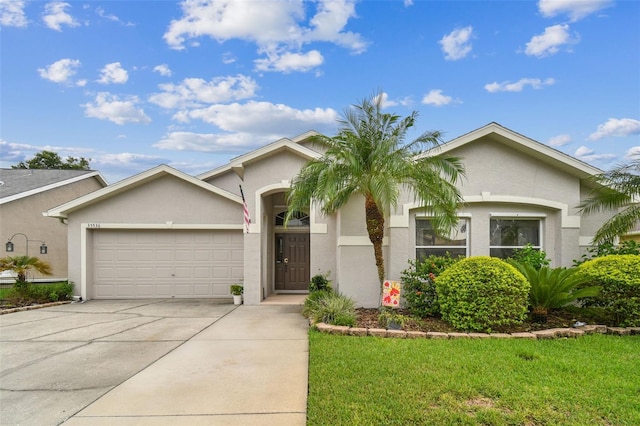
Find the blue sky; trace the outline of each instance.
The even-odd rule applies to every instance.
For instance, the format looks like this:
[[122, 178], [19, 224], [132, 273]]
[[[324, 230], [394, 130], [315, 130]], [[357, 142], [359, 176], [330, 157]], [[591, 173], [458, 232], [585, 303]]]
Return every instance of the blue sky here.
[[493, 121], [605, 170], [640, 155], [640, 2], [617, 0], [463, 1], [351, 1], [347, 0], [287, 1], [223, 1], [201, 0], [169, 1], [73, 1], [61, 2], [0, 0], [0, 167], [9, 167], [46, 148], [67, 156], [85, 156], [111, 183], [162, 163], [194, 175], [218, 167], [234, 157], [283, 137], [292, 137], [312, 129], [332, 136], [336, 129], [336, 119], [350, 105], [382, 89], [388, 111], [404, 116], [419, 111], [414, 135], [429, 130], [441, 130], [447, 141]]

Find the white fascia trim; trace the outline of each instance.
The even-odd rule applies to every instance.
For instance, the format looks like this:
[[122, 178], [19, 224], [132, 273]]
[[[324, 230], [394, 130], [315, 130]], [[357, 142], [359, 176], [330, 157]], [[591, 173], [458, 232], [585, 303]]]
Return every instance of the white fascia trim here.
[[531, 150], [539, 152], [555, 160], [568, 165], [589, 175], [594, 175], [602, 173], [602, 170], [592, 166], [560, 151], [550, 147], [493, 122], [487, 125], [463, 135], [419, 155], [417, 157], [440, 155], [448, 152], [476, 140], [493, 133], [497, 134]]
[[313, 159], [318, 158], [322, 155], [317, 152], [296, 143], [288, 139], [282, 139], [271, 144], [265, 146], [249, 153], [236, 158], [231, 161], [229, 167], [232, 169], [236, 170], [239, 175], [242, 176], [242, 170], [244, 169], [245, 163], [254, 160], [283, 148], [287, 148], [310, 160]]
[[[568, 215], [569, 207], [567, 204], [545, 199], [515, 196], [505, 195], [493, 195], [488, 192], [484, 192], [478, 196], [464, 196], [463, 203], [481, 203], [485, 202], [500, 203], [510, 203], [532, 205], [546, 207], [561, 211], [561, 228], [580, 228], [581, 224], [581, 220], [580, 216], [572, 216]], [[412, 209], [424, 208], [424, 204], [417, 202], [407, 203], [402, 206], [402, 215], [390, 215], [390, 227], [405, 228], [409, 228], [409, 216]], [[508, 214], [513, 216], [513, 213]], [[519, 214], [524, 216], [524, 213]]]
[[[337, 246], [373, 246], [373, 245], [367, 236], [342, 236], [338, 237]], [[386, 235], [383, 239], [383, 246], [387, 246], [389, 242], [388, 238]]]
[[100, 229], [111, 229], [134, 230], [208, 230], [242, 230], [244, 225], [240, 224], [176, 224], [170, 221], [163, 223], [104, 223], [100, 222], [92, 223], [82, 223], [82, 227], [93, 230]]
[[69, 212], [85, 204], [110, 195], [126, 191], [129, 187], [137, 183], [151, 178], [157, 175], [168, 174], [235, 202], [242, 205], [241, 197], [224, 190], [208, 183], [163, 164], [109, 186], [96, 191], [49, 210], [43, 213], [46, 216], [53, 217], [66, 218]]
[[74, 183], [89, 178], [96, 177], [99, 182], [105, 187], [109, 184], [107, 182], [98, 171], [93, 172], [81, 175], [75, 177], [47, 185], [27, 191], [0, 199], [0, 205], [47, 191], [60, 187]]

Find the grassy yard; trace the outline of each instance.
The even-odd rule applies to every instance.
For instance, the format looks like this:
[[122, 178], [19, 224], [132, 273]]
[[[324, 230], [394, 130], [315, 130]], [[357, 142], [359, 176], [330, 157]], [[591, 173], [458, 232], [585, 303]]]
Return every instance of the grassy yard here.
[[537, 341], [509, 339], [459, 339], [455, 340], [409, 339], [336, 336], [311, 331], [310, 336], [310, 360], [308, 410], [308, 425], [640, 425], [640, 336], [625, 337], [592, 335], [579, 338]]

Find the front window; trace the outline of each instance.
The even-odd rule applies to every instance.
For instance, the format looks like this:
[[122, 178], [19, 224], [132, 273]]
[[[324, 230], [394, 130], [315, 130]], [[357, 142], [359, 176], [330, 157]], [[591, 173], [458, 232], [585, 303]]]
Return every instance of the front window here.
[[490, 220], [490, 253], [491, 257], [506, 258], [510, 257], [514, 254], [514, 250], [521, 248], [528, 244], [539, 250], [542, 249], [541, 244], [541, 219], [526, 219], [494, 218]]
[[420, 259], [431, 255], [444, 256], [448, 252], [453, 257], [464, 256], [468, 256], [468, 219], [460, 219], [449, 235], [446, 237], [437, 236], [433, 228], [431, 220], [427, 218], [416, 218], [416, 259]]

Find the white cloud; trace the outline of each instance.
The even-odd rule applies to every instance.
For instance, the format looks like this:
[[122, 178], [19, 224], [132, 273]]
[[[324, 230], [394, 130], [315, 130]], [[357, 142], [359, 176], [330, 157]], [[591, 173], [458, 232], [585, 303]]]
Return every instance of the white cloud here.
[[196, 107], [205, 104], [210, 104], [234, 101], [251, 98], [255, 95], [258, 85], [251, 77], [240, 75], [215, 78], [208, 82], [206, 80], [198, 78], [189, 78], [185, 79], [179, 84], [162, 84], [158, 86], [164, 91], [150, 96], [149, 101], [165, 108], [171, 109], [175, 108]]
[[404, 0], [404, 6], [407, 7], [412, 6], [414, 3], [414, 1], [412, 0]]
[[566, 134], [562, 134], [553, 137], [548, 140], [548, 145], [552, 146], [553, 147], [560, 147], [565, 146], [572, 142], [572, 139], [570, 135]]
[[70, 6], [70, 3], [60, 2], [51, 2], [45, 5], [45, 13], [43, 16], [43, 20], [48, 28], [58, 31], [62, 31], [62, 25], [67, 25], [74, 28], [80, 24], [69, 14], [64, 10]]
[[471, 52], [472, 48], [470, 41], [473, 34], [473, 26], [468, 26], [463, 28], [459, 28], [444, 36], [438, 43], [442, 46], [442, 50], [445, 54], [445, 59], [455, 61], [464, 58]]
[[373, 99], [374, 102], [377, 102], [379, 96], [382, 96], [382, 108], [384, 109], [400, 105], [405, 106], [409, 106], [413, 103], [410, 97], [406, 97], [398, 100], [391, 100], [386, 92], [384, 92], [375, 96]]
[[24, 12], [26, 1], [22, 0], [0, 0], [0, 26], [15, 27], [26, 27], [28, 24], [28, 20]]
[[548, 78], [544, 80], [536, 78], [523, 78], [515, 82], [505, 81], [500, 83], [496, 82], [490, 83], [484, 86], [485, 90], [491, 93], [500, 92], [521, 92], [526, 86], [530, 86], [535, 89], [540, 89], [544, 86], [553, 85], [556, 81], [552, 78]]
[[274, 135], [257, 135], [250, 133], [203, 134], [188, 132], [172, 132], [152, 146], [165, 150], [188, 151], [205, 152], [228, 153], [240, 153], [280, 138]]
[[134, 153], [122, 152], [124, 153], [106, 154], [99, 155], [95, 160], [95, 163], [100, 166], [104, 166], [128, 169], [130, 168], [143, 169], [167, 162], [167, 160], [160, 157]]
[[96, 9], [96, 13], [102, 18], [118, 23], [123, 26], [127, 26], [129, 27], [134, 26], [136, 25], [131, 22], [125, 22], [115, 15], [110, 13], [108, 13], [101, 7], [97, 7]]
[[303, 72], [309, 71], [323, 63], [324, 59], [320, 52], [315, 49], [304, 54], [302, 53], [297, 53], [287, 52], [280, 54], [273, 52], [267, 52], [267, 58], [255, 60], [256, 69], [260, 71], [276, 71], [286, 73], [294, 71]]
[[193, 120], [201, 120], [207, 123], [212, 124], [227, 132], [238, 133], [247, 133], [263, 135], [275, 135], [288, 136], [302, 133], [310, 129], [321, 131], [334, 128], [338, 114], [331, 108], [324, 109], [320, 108], [300, 110], [285, 105], [266, 102], [250, 101], [244, 104], [235, 103], [226, 105], [220, 104], [204, 108], [178, 112], [173, 118], [179, 121], [186, 122]]
[[161, 75], [164, 76], [169, 76], [173, 75], [171, 70], [167, 64], [162, 64], [154, 67], [152, 71], [157, 72]]
[[97, 82], [101, 84], [108, 84], [112, 83], [117, 84], [125, 84], [128, 80], [128, 72], [122, 67], [120, 62], [116, 62], [105, 65], [101, 71], [101, 75]]
[[534, 36], [526, 45], [525, 54], [531, 56], [535, 56], [540, 58], [552, 55], [558, 52], [561, 46], [575, 44], [579, 42], [579, 35], [572, 38], [569, 32], [569, 25], [566, 24], [562, 25], [559, 24], [548, 27], [546, 27], [544, 33]]
[[[42, 78], [57, 83], [68, 83], [71, 78], [76, 74], [78, 68], [81, 64], [79, 60], [77, 60], [66, 58], [57, 61], [45, 68], [39, 68], [38, 71]], [[79, 84], [84, 80], [81, 80], [78, 85], [83, 85]]]
[[611, 136], [627, 136], [635, 134], [640, 134], [640, 121], [635, 119], [627, 118], [618, 119], [610, 118], [606, 123], [599, 125], [596, 131], [589, 136], [588, 140], [597, 140]]
[[225, 64], [230, 64], [236, 62], [237, 58], [230, 52], [226, 52], [223, 54], [222, 61]]
[[591, 162], [599, 160], [608, 160], [616, 157], [616, 154], [596, 154], [594, 150], [589, 148], [585, 146], [581, 146], [575, 151], [574, 156], [579, 159], [586, 162]]
[[613, 5], [613, 0], [540, 0], [538, 3], [539, 10], [544, 17], [550, 18], [562, 14], [566, 14], [573, 23], [595, 12]]
[[640, 160], [640, 146], [635, 146], [630, 148], [630, 149], [626, 151], [625, 158], [629, 160]]
[[422, 102], [424, 104], [437, 106], [441, 106], [449, 104], [455, 101], [452, 97], [443, 94], [441, 89], [433, 89], [423, 97]]
[[121, 100], [118, 97], [107, 92], [101, 92], [96, 95], [95, 102], [82, 105], [85, 109], [85, 115], [89, 117], [112, 121], [117, 124], [121, 125], [129, 123], [144, 124], [151, 122], [151, 119], [144, 113], [143, 109], [136, 107], [139, 102], [137, 97], [131, 97]]
[[[163, 37], [170, 48], [183, 49], [186, 41], [202, 37], [210, 37], [221, 43], [231, 39], [240, 39], [256, 43], [259, 53], [269, 56], [257, 64], [269, 70], [306, 70], [313, 64], [320, 64], [321, 55], [316, 51], [305, 54], [295, 53], [286, 56], [284, 52], [298, 52], [303, 45], [312, 42], [329, 42], [346, 48], [355, 53], [361, 53], [366, 50], [367, 44], [359, 34], [343, 30], [349, 19], [355, 17], [355, 0], [322, 0], [312, 3], [306, 3], [301, 0], [294, 0], [283, 2], [248, 2], [241, 0], [184, 0], [181, 4], [183, 15], [180, 19], [172, 20]], [[316, 6], [315, 14], [306, 22], [305, 9]], [[288, 62], [294, 62], [293, 66]]]

